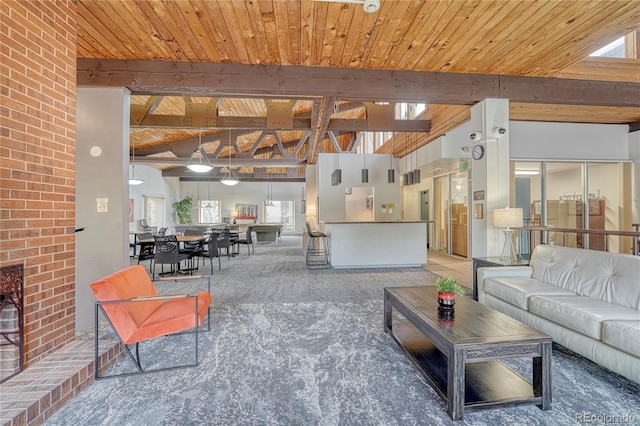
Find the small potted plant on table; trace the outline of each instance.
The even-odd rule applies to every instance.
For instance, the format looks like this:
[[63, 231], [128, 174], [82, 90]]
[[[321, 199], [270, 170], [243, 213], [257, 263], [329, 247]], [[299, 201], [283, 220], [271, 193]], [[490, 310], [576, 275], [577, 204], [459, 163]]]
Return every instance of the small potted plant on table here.
[[459, 281], [449, 276], [443, 276], [435, 279], [435, 285], [438, 292], [438, 298], [439, 310], [449, 311], [454, 309], [455, 302], [455, 295], [465, 295], [465, 288], [459, 283]]

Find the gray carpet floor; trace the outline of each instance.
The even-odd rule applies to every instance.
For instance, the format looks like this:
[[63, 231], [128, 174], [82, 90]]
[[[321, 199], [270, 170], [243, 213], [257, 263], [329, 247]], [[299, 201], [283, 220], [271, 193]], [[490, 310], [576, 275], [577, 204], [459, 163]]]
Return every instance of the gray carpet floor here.
[[[200, 365], [193, 368], [98, 381], [72, 400], [44, 424], [51, 425], [438, 425], [457, 424], [480, 425], [558, 425], [619, 423], [640, 424], [640, 386], [608, 371], [554, 344], [553, 363], [553, 410], [543, 411], [533, 405], [468, 413], [461, 422], [452, 422], [447, 415], [445, 404], [429, 386], [390, 336], [382, 331], [383, 288], [389, 286], [430, 285], [435, 275], [420, 268], [310, 271], [305, 267], [300, 237], [286, 237], [276, 244], [258, 244], [255, 254], [222, 259], [222, 269], [217, 271], [217, 261], [211, 279], [214, 302], [211, 317], [211, 331], [200, 334]], [[193, 336], [183, 335], [157, 339], [141, 347], [142, 362], [149, 367], [171, 364], [190, 354]], [[509, 360], [508, 365], [526, 377], [531, 377], [531, 360]], [[164, 282], [160, 285], [164, 291], [185, 291], [185, 283]], [[132, 365], [124, 358], [109, 373], [128, 372]], [[88, 330], [84, 335], [90, 339], [94, 331]], [[202, 272], [209, 273], [209, 263]]]

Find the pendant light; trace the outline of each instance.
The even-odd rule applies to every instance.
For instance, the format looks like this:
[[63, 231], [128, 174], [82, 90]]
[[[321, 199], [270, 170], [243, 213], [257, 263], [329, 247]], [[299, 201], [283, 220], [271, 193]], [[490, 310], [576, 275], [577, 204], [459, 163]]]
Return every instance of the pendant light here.
[[272, 200], [272, 185], [269, 173], [268, 168], [265, 168], [267, 175], [267, 201], [264, 205], [270, 207], [275, 206], [275, 205]]
[[129, 185], [139, 185], [143, 183], [145, 181], [138, 176], [137, 175], [135, 171], [135, 146], [133, 146], [132, 151], [132, 161], [130, 169], [130, 175], [128, 181]]
[[198, 176], [197, 179], [197, 193], [195, 206], [192, 207], [192, 209], [200, 211], [199, 210], [201, 206], [200, 195], [200, 176]]
[[213, 168], [205, 152], [202, 147], [201, 136], [202, 132], [200, 128], [199, 135], [199, 141], [198, 148], [192, 153], [191, 157], [186, 165], [186, 167], [192, 171], [199, 173], [205, 173], [211, 171]]
[[416, 160], [416, 167], [413, 171], [413, 183], [416, 184], [420, 183], [421, 173], [419, 167], [418, 169], [417, 143], [417, 136], [414, 137], [415, 143], [415, 149], [414, 149]]
[[204, 207], [209, 209], [213, 207], [211, 203], [211, 182], [212, 181], [208, 180], [208, 196], [207, 203]]
[[339, 167], [339, 155], [337, 152], [334, 158], [334, 166], [335, 168], [331, 175], [331, 182], [332, 186], [336, 186], [341, 184], [341, 176], [342, 178], [341, 170]]
[[403, 180], [404, 186], [408, 186], [412, 184], [413, 173], [407, 170], [410, 166], [408, 163], [408, 158], [410, 154], [410, 153], [405, 156], [405, 168], [406, 172], [403, 175]]
[[363, 168], [361, 171], [361, 182], [364, 183], [368, 183], [369, 181], [369, 171], [366, 166], [366, 153], [363, 153]]
[[233, 186], [239, 183], [237, 176], [233, 172], [231, 166], [231, 133], [232, 132], [228, 131], [229, 136], [228, 151], [228, 157], [229, 161], [227, 173], [224, 175], [220, 182], [225, 185], [229, 186]]
[[388, 183], [395, 183], [395, 170], [393, 167], [393, 162], [395, 139], [395, 134], [392, 140], [392, 151], [390, 154], [390, 165], [388, 171]]

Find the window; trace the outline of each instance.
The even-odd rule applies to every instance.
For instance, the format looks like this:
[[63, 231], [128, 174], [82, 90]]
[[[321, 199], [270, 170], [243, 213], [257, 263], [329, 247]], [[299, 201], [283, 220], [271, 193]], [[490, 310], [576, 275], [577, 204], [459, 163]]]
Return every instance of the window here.
[[604, 57], [608, 57], [625, 58], [625, 36], [618, 39], [589, 55], [589, 56]]
[[143, 218], [147, 220], [148, 225], [151, 226], [161, 227], [166, 226], [165, 215], [165, 198], [159, 197], [144, 195], [143, 198]]
[[416, 117], [426, 109], [426, 103], [398, 103], [396, 107], [396, 119], [413, 119]]
[[268, 200], [263, 202], [263, 208], [265, 223], [275, 223], [283, 225], [283, 232], [295, 232], [294, 211], [294, 201], [276, 201]]
[[[522, 162], [514, 161], [516, 180], [516, 207], [522, 207], [525, 219], [529, 216], [531, 225], [564, 228], [604, 230], [630, 229], [630, 215], [624, 214], [631, 210], [629, 198], [624, 195], [631, 193], [630, 183], [624, 179], [625, 169], [631, 166], [623, 162], [584, 163], [580, 162]], [[609, 237], [606, 241], [604, 236], [549, 232], [548, 242], [557, 245], [585, 248], [623, 253], [629, 247], [624, 240], [617, 237]], [[527, 246], [521, 247], [528, 250]]]
[[221, 217], [220, 210], [221, 200], [199, 200], [198, 212], [199, 223], [221, 223]]

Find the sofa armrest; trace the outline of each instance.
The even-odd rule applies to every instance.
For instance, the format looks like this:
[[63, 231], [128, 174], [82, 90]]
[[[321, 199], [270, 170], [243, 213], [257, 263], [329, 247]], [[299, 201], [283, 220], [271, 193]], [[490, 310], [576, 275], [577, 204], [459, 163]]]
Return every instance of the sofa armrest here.
[[484, 282], [486, 278], [507, 277], [516, 277], [529, 278], [532, 276], [533, 268], [529, 266], [505, 266], [503, 267], [481, 267], [476, 269], [476, 280], [478, 299], [479, 302], [484, 304]]

